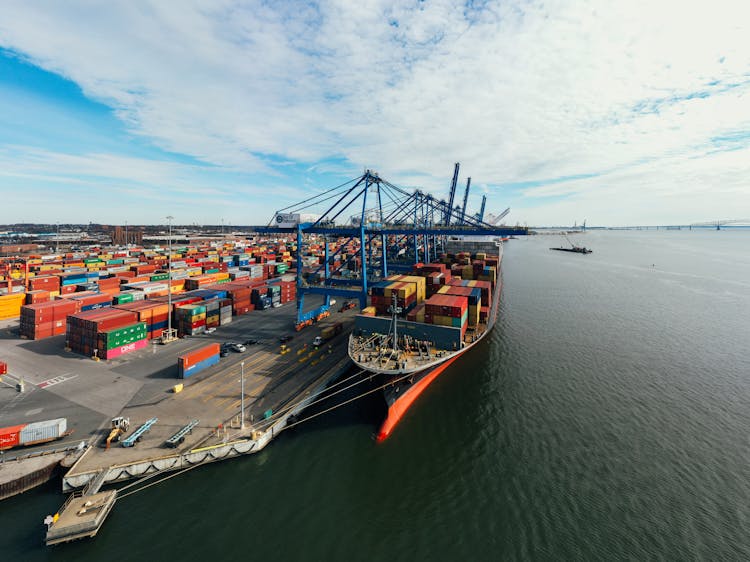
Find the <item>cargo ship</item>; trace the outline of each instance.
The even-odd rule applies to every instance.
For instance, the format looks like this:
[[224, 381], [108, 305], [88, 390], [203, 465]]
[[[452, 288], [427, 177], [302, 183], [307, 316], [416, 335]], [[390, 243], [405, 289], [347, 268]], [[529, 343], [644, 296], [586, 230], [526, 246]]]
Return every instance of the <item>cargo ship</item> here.
[[370, 374], [382, 389], [388, 411], [376, 435], [377, 442], [385, 440], [422, 392], [447, 368], [478, 343], [492, 330], [497, 318], [502, 282], [498, 275], [502, 254], [502, 243], [497, 243], [498, 255], [490, 257], [485, 253], [470, 254], [463, 252], [441, 255], [440, 263], [416, 264], [411, 275], [395, 275], [370, 287], [371, 305], [355, 317], [355, 325], [349, 340], [349, 356], [357, 367]]

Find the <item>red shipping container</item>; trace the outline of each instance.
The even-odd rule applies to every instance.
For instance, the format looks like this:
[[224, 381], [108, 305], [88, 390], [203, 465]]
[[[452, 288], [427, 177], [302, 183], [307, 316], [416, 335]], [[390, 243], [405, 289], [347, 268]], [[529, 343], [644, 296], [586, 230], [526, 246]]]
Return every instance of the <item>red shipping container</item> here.
[[20, 431], [28, 424], [19, 425], [0, 428], [0, 450], [8, 449], [17, 446], [19, 442]]
[[77, 292], [76, 291], [76, 285], [65, 285], [60, 288], [60, 291], [61, 295], [65, 295], [73, 293]]
[[50, 299], [50, 292], [46, 290], [33, 290], [26, 293], [26, 304], [36, 304], [49, 301]]
[[220, 345], [217, 343], [213, 343], [204, 347], [190, 352], [178, 357], [178, 361], [184, 369], [186, 369], [193, 365], [220, 353]]
[[0, 362], [0, 375], [7, 374], [7, 365], [5, 362], [1, 361]]
[[30, 278], [30, 288], [33, 290], [37, 290], [58, 291], [60, 287], [60, 278], [56, 276], [41, 276], [37, 277]]

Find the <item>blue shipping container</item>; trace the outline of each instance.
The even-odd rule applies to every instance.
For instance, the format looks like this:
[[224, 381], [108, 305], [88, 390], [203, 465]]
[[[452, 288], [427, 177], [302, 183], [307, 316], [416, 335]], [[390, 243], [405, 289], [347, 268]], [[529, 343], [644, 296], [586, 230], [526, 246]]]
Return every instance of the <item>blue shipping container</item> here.
[[194, 375], [203, 370], [214, 365], [218, 364], [221, 356], [217, 354], [204, 360], [194, 364], [187, 368], [188, 369], [182, 370], [178, 365], [178, 377], [184, 379]]

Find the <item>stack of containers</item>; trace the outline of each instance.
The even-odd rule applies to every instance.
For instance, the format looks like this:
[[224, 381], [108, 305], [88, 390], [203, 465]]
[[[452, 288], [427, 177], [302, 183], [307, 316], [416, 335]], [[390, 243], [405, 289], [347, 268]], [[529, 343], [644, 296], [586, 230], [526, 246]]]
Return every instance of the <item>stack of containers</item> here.
[[232, 322], [232, 299], [220, 299], [220, 306], [219, 310], [220, 314], [220, 325], [222, 326]]
[[389, 280], [412, 283], [416, 284], [416, 303], [421, 304], [426, 299], [426, 281], [424, 277], [413, 275], [393, 275], [386, 278]]
[[443, 263], [430, 263], [415, 269], [415, 273], [426, 278], [426, 298], [436, 293], [440, 287], [447, 285], [451, 279], [451, 270]]
[[175, 309], [178, 333], [181, 335], [195, 335], [205, 332], [206, 324], [206, 306], [199, 304], [188, 304]]
[[245, 266], [249, 266], [250, 262], [249, 263], [250, 257], [246, 252], [241, 254], [237, 254], [232, 257], [232, 261], [234, 266], [240, 267]]
[[100, 278], [98, 282], [98, 287], [100, 292], [114, 296], [120, 293], [120, 280], [116, 277], [112, 277]]
[[263, 279], [265, 270], [262, 264], [251, 264], [247, 266], [240, 266], [240, 269], [248, 271], [250, 278], [257, 279]]
[[480, 288], [467, 286], [463, 287], [450, 285], [444, 287], [439, 290], [438, 294], [442, 294], [467, 297], [468, 306], [468, 326], [476, 326], [480, 320], [481, 294]]
[[205, 328], [215, 328], [220, 326], [220, 307], [221, 303], [220, 299], [217, 298], [204, 301], [204, 303], [206, 310], [206, 319]]
[[218, 343], [213, 343], [206, 346], [178, 357], [178, 377], [182, 379], [188, 378], [209, 367], [218, 364], [220, 357], [220, 347]]
[[281, 290], [281, 298], [280, 302], [283, 304], [290, 302], [296, 301], [296, 282], [293, 280], [289, 281], [282, 281], [279, 286]]
[[[67, 346], [73, 351], [88, 356], [93, 356], [95, 351], [99, 352], [99, 334], [117, 328], [122, 328], [134, 325], [138, 322], [136, 313], [128, 311], [109, 308], [105, 309], [84, 311], [68, 316], [67, 321], [66, 340]], [[144, 339], [146, 337], [144, 328]]]
[[23, 338], [38, 339], [65, 334], [66, 330], [66, 319], [69, 314], [75, 314], [81, 310], [79, 301], [64, 299], [37, 304], [27, 305], [21, 308], [20, 333]]
[[375, 307], [379, 315], [388, 314], [388, 309], [392, 304], [392, 296], [395, 294], [397, 298], [397, 306], [402, 309], [401, 315], [406, 316], [411, 309], [417, 304], [417, 284], [412, 282], [392, 281], [387, 280], [373, 285], [371, 289], [371, 305]]
[[165, 282], [154, 282], [148, 281], [146, 282], [132, 282], [122, 285], [122, 289], [135, 292], [141, 292], [145, 298], [150, 298], [158, 296], [164, 296], [168, 294], [169, 290], [169, 285]]
[[31, 278], [29, 283], [30, 289], [35, 291], [40, 290], [48, 291], [51, 297], [59, 296], [60, 286], [60, 277], [56, 276], [40, 276]]
[[[194, 290], [210, 285], [215, 284], [219, 282], [217, 278], [219, 274], [209, 274], [205, 275], [199, 275], [191, 277], [185, 280], [185, 290]], [[227, 276], [228, 279], [228, 273]]]
[[117, 309], [130, 311], [136, 314], [139, 322], [145, 323], [147, 330], [147, 335], [148, 339], [154, 339], [162, 336], [163, 332], [167, 329], [168, 325], [169, 308], [167, 303], [149, 301], [138, 301], [114, 305]]
[[481, 302], [482, 306], [491, 306], [492, 285], [489, 281], [471, 280], [467, 280], [453, 279], [450, 284], [455, 286], [472, 287], [479, 288], [481, 293]]
[[75, 292], [75, 285], [79, 283], [84, 283], [88, 280], [85, 272], [81, 271], [82, 272], [75, 272], [59, 274], [60, 282], [61, 292], [64, 287], [68, 287], [73, 286], [73, 290], [68, 292]]
[[271, 307], [277, 307], [281, 306], [281, 289], [280, 285], [272, 285], [268, 287], [266, 295], [271, 301]]
[[256, 311], [257, 310], [264, 310], [272, 306], [272, 299], [268, 295], [268, 288], [264, 286], [251, 289], [251, 301]]
[[460, 296], [437, 294], [429, 298], [425, 303], [425, 323], [461, 328], [462, 337], [466, 330], [468, 318], [468, 298]]
[[124, 327], [101, 331], [97, 335], [97, 356], [109, 360], [138, 349], [141, 349], [146, 346], [148, 339], [148, 332], [146, 322], [139, 322]]
[[426, 307], [425, 303], [421, 303], [414, 307], [407, 315], [407, 320], [415, 322], [424, 323], [425, 321], [425, 311]]
[[112, 303], [112, 296], [105, 293], [101, 293], [81, 292], [83, 293], [67, 295], [65, 298], [78, 301], [81, 303], [81, 311], [93, 310], [110, 307]]
[[25, 304], [36, 304], [49, 301], [51, 297], [50, 296], [50, 292], [45, 290], [33, 290], [26, 293], [26, 297]]

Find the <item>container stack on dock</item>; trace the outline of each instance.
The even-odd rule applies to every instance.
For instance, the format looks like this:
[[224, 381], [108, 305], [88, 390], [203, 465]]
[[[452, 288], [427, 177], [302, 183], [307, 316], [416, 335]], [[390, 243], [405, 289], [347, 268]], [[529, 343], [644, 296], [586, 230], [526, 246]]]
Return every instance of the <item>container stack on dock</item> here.
[[19, 317], [22, 306], [25, 304], [25, 294], [21, 291], [20, 293], [0, 296], [0, 319]]
[[138, 322], [138, 315], [131, 311], [108, 308], [83, 312], [69, 316], [67, 322], [66, 341], [69, 348], [73, 351], [90, 357], [95, 356], [105, 359], [111, 359], [146, 346], [148, 332], [145, 322]]
[[175, 309], [176, 320], [178, 335], [195, 335], [205, 332], [206, 326], [206, 306], [199, 304], [189, 304]]
[[188, 378], [209, 367], [218, 364], [220, 357], [220, 347], [218, 343], [213, 343], [199, 349], [183, 355], [178, 358], [178, 377], [183, 379]]
[[164, 331], [168, 326], [169, 306], [165, 303], [155, 302], [147, 300], [114, 305], [116, 309], [129, 311], [135, 313], [138, 321], [146, 325], [148, 339], [153, 339], [161, 337]]
[[37, 340], [66, 333], [66, 318], [70, 315], [81, 311], [81, 301], [65, 299], [23, 306], [21, 310], [20, 329], [21, 337]]

